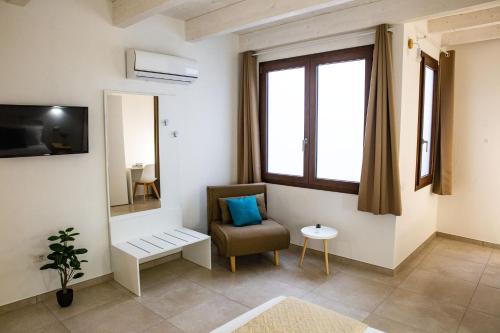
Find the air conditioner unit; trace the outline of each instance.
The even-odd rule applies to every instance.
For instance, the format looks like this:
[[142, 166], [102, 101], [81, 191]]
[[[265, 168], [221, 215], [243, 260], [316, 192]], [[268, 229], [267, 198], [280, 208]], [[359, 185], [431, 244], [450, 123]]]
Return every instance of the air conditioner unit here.
[[198, 78], [199, 74], [197, 64], [195, 60], [168, 55], [156, 53], [133, 49], [128, 49], [126, 53], [127, 71], [127, 78], [177, 83], [182, 84], [188, 84], [193, 82]]

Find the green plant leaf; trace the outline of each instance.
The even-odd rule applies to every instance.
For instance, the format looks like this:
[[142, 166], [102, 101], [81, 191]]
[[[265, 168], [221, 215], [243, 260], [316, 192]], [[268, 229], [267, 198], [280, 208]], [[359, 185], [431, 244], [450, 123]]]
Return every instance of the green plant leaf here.
[[75, 254], [80, 255], [80, 254], [84, 254], [88, 252], [87, 249], [83, 248], [79, 249], [77, 249], [75, 250]]
[[59, 236], [58, 236], [52, 235], [54, 236], [51, 236], [47, 239], [50, 241], [55, 241], [59, 239]]
[[41, 267], [40, 266], [40, 270], [53, 269], [57, 269], [58, 267], [57, 265], [53, 263], [48, 263], [50, 264], [46, 264]]
[[68, 236], [76, 236], [81, 234], [79, 233], [73, 233]]
[[62, 245], [58, 243], [53, 243], [55, 244], [50, 244], [49, 247], [52, 251], [57, 252], [63, 252], [64, 250], [64, 246], [62, 246]]
[[84, 274], [83, 272], [80, 272], [76, 273], [73, 277], [73, 279], [77, 279], [82, 277]]
[[87, 260], [81, 260], [80, 262], [82, 263], [87, 262], [89, 261]]
[[74, 228], [72, 227], [68, 228], [64, 231], [66, 231], [68, 233], [74, 230]]

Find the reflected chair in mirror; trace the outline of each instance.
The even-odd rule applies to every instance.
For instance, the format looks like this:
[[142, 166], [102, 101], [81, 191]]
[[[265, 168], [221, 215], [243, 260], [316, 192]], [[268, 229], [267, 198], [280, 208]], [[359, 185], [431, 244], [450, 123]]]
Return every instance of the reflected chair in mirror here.
[[141, 177], [140, 178], [140, 179], [135, 182], [134, 187], [133, 196], [135, 197], [138, 185], [142, 185], [144, 188], [144, 195], [143, 193], [144, 200], [146, 200], [146, 196], [148, 192], [148, 188], [151, 187], [153, 190], [155, 195], [158, 200], [160, 199], [160, 196], [155, 184], [155, 182], [157, 179], [155, 175], [155, 165], [153, 164], [149, 164], [144, 167]]

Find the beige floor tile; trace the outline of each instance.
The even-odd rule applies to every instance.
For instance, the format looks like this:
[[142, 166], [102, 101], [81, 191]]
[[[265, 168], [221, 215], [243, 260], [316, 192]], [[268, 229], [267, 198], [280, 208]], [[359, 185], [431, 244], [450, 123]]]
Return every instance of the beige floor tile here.
[[179, 279], [181, 280], [174, 281], [164, 284], [154, 286], [143, 291], [142, 296], [135, 299], [139, 302], [164, 318], [169, 318], [199, 304], [209, 300], [215, 296], [215, 292], [208, 289], [186, 279]]
[[492, 316], [476, 311], [468, 310], [465, 315], [463, 319], [460, 327], [457, 333], [496, 333], [500, 332], [500, 318]]
[[391, 319], [395, 321], [431, 332], [456, 332], [465, 309], [464, 307], [439, 302], [429, 297], [421, 295], [401, 289], [397, 289], [383, 304], [376, 309], [375, 314]]
[[184, 331], [190, 333], [199, 333], [208, 332], [221, 325], [231, 320], [250, 309], [238, 303], [232, 301], [222, 296], [217, 296], [210, 301], [197, 306], [181, 313], [167, 320]]
[[230, 287], [251, 280], [259, 274], [256, 272], [252, 272], [248, 270], [244, 271], [243, 270], [232, 273], [226, 267], [214, 266], [211, 271], [201, 267], [192, 271], [185, 275], [186, 278], [202, 286], [217, 292], [222, 293]]
[[29, 305], [25, 306], [17, 310], [5, 313], [0, 316], [0, 330], [2, 333], [21, 332], [31, 332], [56, 322], [56, 318], [51, 313], [43, 304], [37, 303], [39, 304]]
[[318, 287], [322, 284], [330, 280], [334, 274], [340, 272], [336, 269], [330, 266], [330, 274], [326, 275], [322, 267], [318, 267], [311, 264], [305, 264], [301, 267], [299, 267], [297, 261], [291, 262], [282, 262], [281, 266], [278, 267], [262, 274], [268, 279], [271, 279], [285, 283], [305, 290], [310, 291]]
[[444, 276], [462, 279], [470, 282], [477, 283], [480, 278], [485, 266], [485, 264], [453, 258], [453, 257], [434, 254], [430, 254], [420, 263], [418, 267], [427, 271], [433, 272]]
[[386, 318], [380, 316], [375, 314], [373, 314], [364, 320], [365, 323], [371, 327], [382, 331], [386, 333], [425, 333], [425, 331], [417, 328], [412, 327], [402, 323]]
[[423, 295], [427, 296], [439, 301], [459, 305], [466, 307], [469, 304], [477, 284], [471, 282], [446, 276], [441, 274], [430, 272], [423, 270], [417, 269], [398, 287]]
[[454, 258], [460, 260], [464, 260], [484, 264], [488, 262], [492, 249], [490, 248], [474, 244], [467, 243], [455, 240], [443, 239], [437, 244], [431, 252], [433, 254]]
[[351, 264], [342, 263], [338, 263], [337, 266], [340, 271], [348, 274], [353, 275], [371, 280], [375, 282], [381, 283], [395, 287], [401, 283], [409, 274], [414, 268], [406, 268], [402, 271], [396, 276], [394, 276], [375, 271], [368, 268], [361, 267], [357, 265]]
[[347, 305], [335, 300], [331, 300], [329, 299], [313, 293], [309, 293], [302, 297], [303, 300], [313, 303], [332, 310], [336, 312], [350, 317], [358, 320], [362, 321], [369, 316], [369, 312], [354, 308], [353, 306]]
[[150, 310], [134, 300], [129, 300], [124, 302], [107, 304], [75, 316], [63, 321], [63, 324], [74, 333], [80, 332], [84, 333], [93, 332], [119, 333], [138, 332], [161, 322], [162, 318]]
[[180, 276], [185, 274], [199, 267], [199, 266], [192, 263], [183, 259], [178, 259], [141, 271], [141, 288], [143, 289], [148, 288], [157, 284], [164, 284], [176, 279]]
[[480, 283], [491, 287], [500, 288], [500, 266], [487, 266], [481, 278]]
[[64, 326], [61, 322], [58, 321], [40, 328], [36, 330], [29, 332], [32, 333], [70, 333], [70, 330]]
[[55, 316], [60, 320], [66, 319], [101, 305], [117, 301], [123, 301], [127, 299], [131, 299], [131, 294], [120, 288], [115, 287], [112, 283], [104, 283], [83, 289], [74, 291], [74, 297], [72, 305], [70, 307], [62, 308], [58, 305], [56, 297], [50, 297], [45, 300], [44, 303]]
[[277, 279], [268, 279], [264, 276], [260, 276], [253, 279], [234, 286], [229, 287], [223, 294], [227, 297], [239, 303], [252, 308], [261, 304], [277, 296], [291, 296], [300, 297], [306, 294], [307, 291], [276, 280]]
[[500, 249], [494, 249], [491, 254], [488, 264], [494, 266], [500, 267]]
[[136, 300], [164, 318], [169, 318], [199, 304], [209, 300], [215, 296], [215, 292], [208, 289], [186, 279], [181, 279], [169, 282], [169, 283], [154, 286], [144, 290], [141, 297], [136, 298]]
[[184, 333], [184, 331], [170, 323], [166, 320], [163, 320], [163, 321], [146, 329], [140, 333]]
[[392, 292], [393, 288], [389, 285], [371, 280], [366, 278], [344, 273], [340, 273], [332, 277], [330, 281], [326, 282], [314, 290], [313, 293], [333, 300], [338, 301], [361, 310], [371, 312]]
[[478, 310], [496, 316], [500, 316], [500, 289], [495, 288], [488, 286], [480, 284], [477, 288], [472, 299], [470, 306], [471, 309]]

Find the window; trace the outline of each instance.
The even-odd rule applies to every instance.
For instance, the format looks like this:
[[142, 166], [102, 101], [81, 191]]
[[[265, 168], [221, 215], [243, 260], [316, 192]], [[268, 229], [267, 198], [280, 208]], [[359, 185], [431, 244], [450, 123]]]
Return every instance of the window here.
[[435, 125], [437, 93], [438, 62], [425, 53], [422, 53], [421, 69], [420, 74], [420, 86], [419, 109], [418, 125], [417, 148], [416, 183], [415, 190], [420, 189], [432, 183], [433, 175], [433, 154], [435, 135]]
[[260, 104], [262, 167], [264, 181], [274, 183], [349, 193], [358, 193], [363, 152], [364, 127], [372, 60], [373, 46], [366, 46], [356, 48], [260, 63]]

